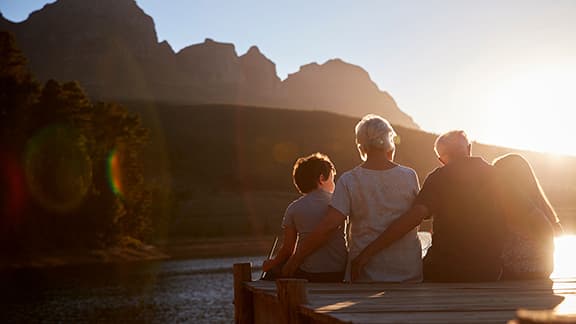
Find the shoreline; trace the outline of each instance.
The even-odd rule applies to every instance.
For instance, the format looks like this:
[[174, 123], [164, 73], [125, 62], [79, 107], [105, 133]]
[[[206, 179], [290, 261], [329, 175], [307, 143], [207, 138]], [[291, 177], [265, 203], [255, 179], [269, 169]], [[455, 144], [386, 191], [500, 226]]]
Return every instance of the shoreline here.
[[65, 249], [41, 252], [36, 252], [14, 256], [3, 256], [0, 260], [0, 271], [4, 271], [28, 269], [45, 269], [58, 267], [92, 265], [115, 264], [122, 264], [134, 262], [168, 260], [197, 259], [267, 255], [274, 239], [273, 237], [236, 237], [232, 238], [180, 239], [161, 242], [153, 245], [131, 240], [117, 246], [104, 249], [94, 249], [90, 250], [80, 249]]
[[[176, 239], [165, 242], [158, 243], [157, 246], [173, 259], [200, 259], [226, 257], [251, 256], [268, 255], [274, 241], [274, 236], [267, 236], [263, 237], [237, 237], [215, 238], [203, 238], [181, 239]], [[278, 244], [277, 249], [280, 249]]]
[[113, 264], [143, 261], [165, 260], [171, 258], [155, 246], [143, 244], [138, 247], [113, 247], [105, 249], [95, 249], [91, 250], [75, 249], [69, 249], [46, 252], [36, 252], [22, 255], [12, 256], [4, 256], [0, 263], [0, 271], [30, 269], [44, 269], [69, 266], [75, 266]]

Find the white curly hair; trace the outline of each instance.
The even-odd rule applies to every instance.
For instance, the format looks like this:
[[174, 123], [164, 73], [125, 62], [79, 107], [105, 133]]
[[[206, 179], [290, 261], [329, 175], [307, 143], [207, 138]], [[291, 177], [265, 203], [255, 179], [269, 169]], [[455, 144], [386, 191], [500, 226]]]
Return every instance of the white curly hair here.
[[393, 128], [389, 122], [381, 116], [373, 114], [368, 114], [361, 119], [357, 124], [355, 128], [356, 141], [362, 160], [366, 161], [368, 150], [373, 149], [383, 150], [387, 152], [395, 150], [394, 138], [396, 134]]

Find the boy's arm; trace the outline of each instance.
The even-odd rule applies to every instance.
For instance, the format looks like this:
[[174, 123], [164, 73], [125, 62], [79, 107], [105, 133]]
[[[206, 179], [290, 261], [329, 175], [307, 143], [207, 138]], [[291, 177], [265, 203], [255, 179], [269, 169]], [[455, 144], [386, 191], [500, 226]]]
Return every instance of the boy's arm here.
[[417, 204], [390, 224], [386, 230], [379, 235], [376, 239], [363, 249], [359, 255], [351, 262], [351, 280], [354, 281], [358, 278], [360, 271], [376, 253], [385, 248], [402, 237], [411, 230], [420, 224], [423, 219], [429, 214], [429, 210], [425, 205]]
[[339, 226], [343, 225], [346, 218], [341, 212], [329, 205], [326, 216], [322, 220], [310, 235], [298, 247], [296, 251], [289, 259], [281, 271], [284, 276], [292, 276], [307, 256], [311, 254], [324, 244], [330, 237], [334, 231], [339, 228]]
[[295, 226], [286, 226], [283, 231], [283, 240], [282, 247], [274, 258], [269, 260], [265, 260], [262, 266], [264, 272], [267, 272], [276, 266], [283, 263], [292, 255], [297, 239], [297, 232]]

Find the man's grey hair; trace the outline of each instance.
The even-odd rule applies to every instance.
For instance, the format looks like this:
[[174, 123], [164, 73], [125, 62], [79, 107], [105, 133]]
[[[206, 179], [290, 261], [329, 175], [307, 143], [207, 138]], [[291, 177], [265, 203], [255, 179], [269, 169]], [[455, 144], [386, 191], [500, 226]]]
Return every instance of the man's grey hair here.
[[361, 149], [360, 151], [362, 160], [366, 160], [366, 152], [368, 148], [373, 148], [383, 150], [387, 152], [395, 150], [394, 138], [396, 134], [390, 123], [382, 117], [374, 114], [368, 114], [361, 119], [357, 124], [355, 128], [356, 142]]
[[464, 154], [468, 154], [468, 148], [470, 143], [466, 134], [463, 130], [454, 130], [443, 134], [437, 138], [435, 142], [434, 147], [436, 153], [438, 157], [446, 155], [451, 156], [456, 156]]

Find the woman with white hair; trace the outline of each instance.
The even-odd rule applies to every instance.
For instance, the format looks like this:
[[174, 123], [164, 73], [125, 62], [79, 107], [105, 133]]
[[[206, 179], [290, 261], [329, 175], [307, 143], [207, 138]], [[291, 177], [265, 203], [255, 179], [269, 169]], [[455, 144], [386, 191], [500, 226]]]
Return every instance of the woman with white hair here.
[[[389, 224], [409, 209], [419, 190], [418, 178], [414, 170], [394, 162], [395, 147], [394, 140], [396, 134], [388, 121], [379, 116], [370, 114], [362, 118], [355, 128], [357, 146], [363, 163], [346, 172], [338, 179], [329, 209], [325, 217], [315, 230], [291, 257], [283, 269], [283, 274], [288, 276], [292, 274], [305, 257], [317, 249], [330, 235], [335, 230], [347, 220], [349, 221], [349, 257], [351, 261], [386, 229]], [[358, 273], [353, 273], [351, 279], [356, 282], [417, 282], [422, 280], [421, 245], [415, 228], [400, 239], [381, 251], [374, 253]]]

